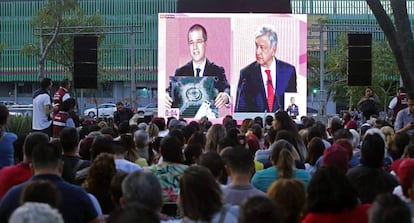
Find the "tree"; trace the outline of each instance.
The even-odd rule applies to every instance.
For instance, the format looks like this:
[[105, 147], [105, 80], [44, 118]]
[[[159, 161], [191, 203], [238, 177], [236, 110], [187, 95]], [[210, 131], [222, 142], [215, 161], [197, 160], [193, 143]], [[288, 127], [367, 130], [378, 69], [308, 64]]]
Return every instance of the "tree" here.
[[[95, 28], [80, 29], [75, 27], [85, 26], [101, 26], [103, 21], [100, 15], [96, 14], [90, 16], [86, 16], [83, 10], [80, 8], [77, 0], [49, 0], [38, 12], [36, 16], [32, 19], [31, 23], [34, 27], [42, 30], [39, 37], [41, 39], [35, 43], [26, 43], [22, 49], [23, 53], [29, 56], [37, 56], [39, 65], [39, 79], [43, 79], [44, 68], [46, 60], [53, 62], [62, 66], [67, 71], [73, 72], [73, 35], [61, 35], [61, 31], [62, 27], [74, 27], [70, 29], [65, 28], [65, 33], [70, 33], [90, 31], [100, 31]], [[103, 39], [103, 35], [100, 39], [101, 42]]]
[[[347, 86], [347, 37], [346, 33], [337, 35], [335, 47], [329, 49], [327, 53], [325, 64], [325, 76], [329, 84], [325, 84], [327, 93], [326, 101], [331, 97], [337, 104], [344, 105], [348, 105], [348, 108], [356, 107], [357, 103], [364, 94], [365, 86]], [[376, 40], [373, 41], [372, 70], [372, 83], [372, 87], [375, 93], [382, 99], [382, 103], [385, 108], [391, 98], [391, 96], [395, 94], [399, 80], [398, 78], [399, 74], [397, 70], [397, 66], [390, 47], [386, 41]], [[319, 61], [318, 56], [310, 55], [308, 57], [308, 73], [310, 74], [308, 78], [308, 85], [310, 89], [312, 89], [319, 85]]]
[[410, 22], [407, 11], [406, 0], [391, 0], [390, 5], [393, 11], [393, 15], [388, 15], [385, 10], [380, 0], [366, 0], [379, 25], [382, 29], [388, 41], [394, 55], [404, 85], [408, 91], [414, 91], [414, 63], [412, 62], [414, 58], [414, 41]]

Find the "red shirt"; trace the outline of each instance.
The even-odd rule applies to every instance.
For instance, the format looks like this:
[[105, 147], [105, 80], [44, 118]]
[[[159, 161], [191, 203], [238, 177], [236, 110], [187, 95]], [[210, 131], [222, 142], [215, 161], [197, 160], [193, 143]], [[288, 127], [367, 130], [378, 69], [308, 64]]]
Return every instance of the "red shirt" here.
[[348, 210], [337, 213], [308, 213], [301, 222], [302, 223], [367, 223], [368, 221], [368, 211], [371, 206], [370, 204], [362, 204], [364, 205], [359, 205], [353, 209], [352, 210]]
[[5, 167], [0, 170], [0, 201], [10, 188], [14, 186], [22, 183], [28, 180], [32, 177], [33, 173], [28, 163], [21, 162], [18, 164], [13, 166], [9, 166]]

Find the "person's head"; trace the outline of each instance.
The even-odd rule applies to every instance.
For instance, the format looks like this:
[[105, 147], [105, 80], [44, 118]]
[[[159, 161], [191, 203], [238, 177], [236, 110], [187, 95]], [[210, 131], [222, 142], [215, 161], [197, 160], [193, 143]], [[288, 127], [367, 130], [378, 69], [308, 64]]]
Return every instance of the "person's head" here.
[[292, 105], [295, 104], [295, 99], [296, 98], [292, 97], [291, 96], [290, 101]]
[[279, 223], [283, 222], [282, 214], [278, 207], [277, 203], [273, 200], [266, 196], [262, 195], [254, 195], [256, 196], [251, 196], [245, 199], [240, 206], [240, 209], [238, 222], [241, 223], [262, 222], [266, 222]]
[[68, 112], [73, 110], [75, 106], [76, 103], [74, 98], [70, 98], [64, 101], [63, 102], [61, 107], [61, 111]]
[[295, 162], [293, 161], [299, 159], [299, 155], [296, 152], [296, 150], [292, 144], [285, 140], [277, 140], [271, 147], [272, 151], [270, 159], [271, 159], [273, 165], [277, 168], [279, 175], [280, 178], [292, 178], [294, 175]]
[[412, 197], [414, 198], [413, 182], [414, 178], [414, 159], [412, 158], [408, 158], [403, 160], [400, 164], [398, 168], [397, 175], [399, 177], [401, 186], [403, 191], [403, 193], [407, 198]]
[[184, 154], [185, 158], [184, 164], [189, 165], [191, 165], [198, 162], [200, 155], [201, 157], [202, 151], [202, 146], [199, 144], [188, 144], [184, 150]]
[[180, 193], [179, 206], [183, 216], [195, 221], [205, 221], [210, 222], [214, 214], [218, 212], [223, 207], [222, 191], [211, 173], [205, 166], [194, 165], [187, 168], [180, 179]]
[[208, 168], [213, 175], [216, 180], [220, 180], [223, 175], [225, 171], [225, 168], [224, 163], [221, 157], [218, 153], [210, 151], [211, 152], [207, 152], [201, 155], [197, 164], [205, 167]]
[[344, 147], [337, 143], [334, 143], [332, 146], [324, 150], [322, 163], [324, 164], [322, 165], [330, 165], [335, 166], [340, 170], [346, 173], [348, 169], [348, 165], [350, 158], [350, 156], [348, 150], [344, 148]]
[[53, 85], [53, 83], [51, 79], [49, 78], [43, 78], [40, 83], [42, 89], [45, 90], [50, 90]]
[[275, 116], [273, 123], [273, 127], [275, 130], [279, 130], [284, 129], [296, 134], [298, 133], [296, 125], [292, 119], [286, 111], [277, 111], [274, 116]]
[[138, 203], [131, 203], [126, 205], [122, 208], [118, 209], [111, 213], [111, 214], [106, 220], [107, 223], [121, 223], [119, 222], [126, 223], [160, 223], [160, 218], [159, 213], [155, 212], [156, 211], [151, 210], [143, 205]]
[[300, 180], [296, 179], [282, 179], [277, 180], [271, 185], [267, 191], [267, 195], [277, 203], [284, 216], [286, 222], [297, 223], [300, 221], [301, 215], [305, 205], [306, 199], [306, 192], [304, 183]]
[[162, 139], [161, 144], [161, 154], [163, 158], [163, 161], [175, 163], [182, 163], [183, 159], [182, 149], [182, 145], [177, 137], [171, 135], [167, 135]]
[[40, 223], [38, 222], [47, 223], [64, 223], [63, 217], [58, 210], [53, 208], [49, 205], [44, 203], [32, 202], [27, 202], [15, 210], [10, 217], [9, 223]]
[[194, 24], [189, 28], [188, 33], [188, 43], [191, 57], [192, 57], [193, 62], [200, 64], [202, 62], [206, 59], [207, 36], [207, 32], [206, 30], [202, 25], [198, 24]]
[[116, 103], [117, 112], [118, 111], [123, 111], [124, 107], [124, 104], [120, 101]]
[[66, 79], [61, 80], [60, 85], [60, 87], [62, 87], [66, 89], [67, 90], [69, 90], [71, 86], [71, 81], [70, 83], [69, 79], [65, 78]]
[[60, 192], [52, 182], [45, 180], [35, 180], [30, 182], [25, 186], [24, 186], [23, 190], [20, 196], [20, 204], [23, 204], [27, 202], [36, 202], [49, 204], [50, 206], [57, 209], [61, 201], [61, 194]]
[[215, 124], [207, 131], [206, 138], [206, 151], [217, 151], [218, 147], [218, 142], [223, 138], [226, 136], [226, 131], [225, 127], [221, 124]]
[[257, 63], [264, 67], [269, 68], [276, 54], [278, 40], [277, 35], [274, 28], [270, 26], [265, 25], [261, 27], [260, 27], [258, 31], [255, 33], [255, 39], [256, 51], [255, 49], [256, 59]]
[[70, 152], [74, 152], [77, 150], [77, 146], [79, 142], [79, 135], [77, 130], [73, 127], [66, 127], [62, 129], [59, 135], [59, 137], [63, 150], [64, 153]]
[[226, 170], [228, 174], [228, 175], [232, 176], [233, 175], [249, 175], [253, 173], [254, 169], [254, 164], [253, 157], [249, 151], [243, 147], [239, 146], [240, 147], [229, 147], [222, 151], [221, 156], [225, 163]]
[[121, 205], [124, 205], [132, 203], [137, 203], [141, 204], [154, 211], [160, 211], [162, 207], [162, 193], [161, 186], [157, 177], [150, 172], [142, 171], [134, 171], [127, 176], [122, 182], [122, 192]]
[[33, 132], [28, 135], [27, 136], [24, 142], [24, 155], [25, 157], [29, 162], [32, 158], [32, 152], [34, 147], [39, 144], [45, 144], [49, 142], [49, 137], [47, 134], [40, 132]]
[[121, 170], [117, 170], [116, 174], [112, 177], [110, 185], [110, 192], [112, 201], [115, 205], [119, 207], [121, 204], [121, 199], [123, 195], [122, 190], [122, 183], [128, 174], [127, 172]]
[[322, 156], [325, 149], [325, 146], [321, 138], [317, 137], [315, 137], [311, 139], [307, 146], [308, 150], [308, 151], [307, 155], [305, 159], [305, 163], [308, 163], [312, 165], [312, 166], [315, 165], [317, 160]]
[[360, 160], [362, 165], [374, 168], [378, 168], [382, 167], [384, 159], [385, 149], [385, 142], [382, 134], [380, 130], [375, 128], [370, 128], [366, 133], [364, 137], [364, 139], [361, 146], [361, 156]]
[[413, 92], [409, 92], [411, 93], [408, 93], [407, 97], [408, 101], [407, 99], [407, 104], [409, 108], [410, 113], [414, 113], [414, 94]]
[[137, 148], [144, 148], [148, 145], [149, 141], [149, 136], [148, 132], [147, 132], [143, 130], [139, 130], [134, 133], [134, 141]]
[[368, 223], [387, 223], [392, 222], [407, 223], [411, 223], [411, 215], [410, 210], [408, 205], [397, 196], [389, 193], [385, 193], [378, 196], [373, 203], [369, 211], [368, 216], [369, 218]]
[[0, 127], [6, 124], [7, 124], [8, 116], [9, 118], [9, 113], [8, 108], [4, 105], [0, 105]]
[[113, 140], [111, 136], [109, 135], [99, 135], [101, 136], [96, 136], [94, 139], [90, 149], [90, 156], [91, 160], [93, 160], [101, 153], [108, 153], [113, 154], [114, 152], [112, 140]]
[[61, 161], [62, 153], [61, 148], [56, 145], [52, 143], [41, 143], [43, 144], [38, 144], [33, 148], [32, 155], [32, 163], [35, 174], [38, 172], [52, 171], [53, 173], [57, 173], [57, 171], [61, 171], [61, 169], [63, 165]]
[[95, 158], [91, 164], [86, 181], [85, 187], [90, 191], [94, 191], [95, 192], [105, 190], [106, 193], [109, 188], [112, 178], [116, 173], [116, 169], [115, 165], [114, 156], [111, 154], [105, 153], [101, 153]]
[[365, 92], [365, 96], [371, 97], [373, 95], [373, 91], [371, 87], [366, 87]]

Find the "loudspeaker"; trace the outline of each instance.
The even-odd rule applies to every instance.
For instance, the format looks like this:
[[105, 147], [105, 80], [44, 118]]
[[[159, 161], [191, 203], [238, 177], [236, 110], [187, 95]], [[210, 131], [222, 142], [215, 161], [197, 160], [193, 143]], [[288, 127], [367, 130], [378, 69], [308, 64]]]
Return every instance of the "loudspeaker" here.
[[98, 36], [93, 36], [84, 35], [80, 36], [74, 36], [74, 71], [73, 76], [74, 84], [74, 88], [97, 89], [97, 72], [98, 68], [97, 59], [98, 47], [97, 49], [98, 40]]
[[371, 85], [372, 77], [372, 34], [348, 34], [348, 40], [347, 44], [348, 48], [347, 68], [348, 72], [348, 86], [367, 86]]

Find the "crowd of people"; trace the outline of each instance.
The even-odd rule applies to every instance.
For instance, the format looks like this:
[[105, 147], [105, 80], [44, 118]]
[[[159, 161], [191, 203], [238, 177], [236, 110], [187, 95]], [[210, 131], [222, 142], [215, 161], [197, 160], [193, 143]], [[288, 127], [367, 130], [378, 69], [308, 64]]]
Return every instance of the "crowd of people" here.
[[23, 137], [7, 131], [8, 108], [0, 104], [0, 222], [106, 222], [110, 223], [127, 222], [210, 222], [218, 223], [244, 222], [282, 222], [286, 223], [337, 222], [365, 223], [394, 222], [414, 222], [414, 144], [411, 117], [414, 112], [414, 96], [407, 94], [407, 106], [397, 113], [394, 124], [383, 120], [372, 114], [360, 125], [347, 111], [342, 118], [332, 117], [327, 124], [304, 115], [296, 123], [287, 111], [279, 111], [265, 117], [245, 118], [239, 126], [231, 116], [227, 116], [219, 123], [213, 123], [205, 117], [189, 122], [184, 119], [154, 117], [148, 122], [145, 118], [137, 117], [120, 103], [113, 124], [100, 120], [75, 120], [71, 115], [74, 102], [67, 94], [70, 85], [63, 81], [53, 100], [46, 95], [51, 86], [50, 79], [42, 82], [42, 87], [33, 95], [40, 113], [34, 114], [33, 119], [41, 118], [46, 127], [42, 129], [39, 120], [33, 120], [33, 132]]

